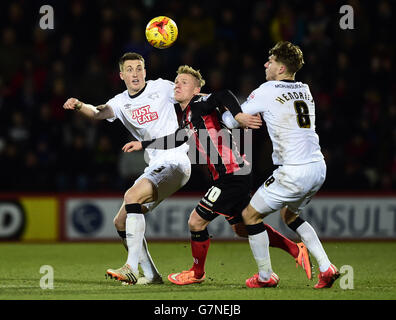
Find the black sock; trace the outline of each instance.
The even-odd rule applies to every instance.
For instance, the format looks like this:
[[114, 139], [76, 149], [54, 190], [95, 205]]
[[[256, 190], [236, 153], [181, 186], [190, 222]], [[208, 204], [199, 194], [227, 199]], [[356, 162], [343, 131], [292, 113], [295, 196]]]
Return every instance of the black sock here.
[[137, 203], [133, 203], [131, 204], [127, 204], [125, 205], [125, 209], [127, 213], [144, 213], [142, 212], [142, 208], [141, 204]]
[[117, 232], [119, 235], [122, 241], [122, 243], [125, 249], [128, 251], [128, 248], [126, 240], [126, 231], [121, 231], [117, 230]]
[[248, 234], [249, 235], [253, 235], [258, 234], [266, 230], [265, 226], [262, 221], [260, 223], [252, 225], [246, 225], [246, 230]]
[[207, 228], [203, 229], [205, 230], [199, 231], [190, 231], [191, 235], [191, 240], [193, 241], [197, 241], [201, 242], [205, 241], [209, 239], [209, 234]]
[[295, 232], [296, 232], [296, 230], [299, 226], [305, 222], [305, 220], [304, 220], [298, 216], [294, 221], [289, 224], [288, 225], [289, 228]]
[[121, 231], [117, 230], [117, 232], [122, 239], [125, 239], [126, 237], [126, 231]]

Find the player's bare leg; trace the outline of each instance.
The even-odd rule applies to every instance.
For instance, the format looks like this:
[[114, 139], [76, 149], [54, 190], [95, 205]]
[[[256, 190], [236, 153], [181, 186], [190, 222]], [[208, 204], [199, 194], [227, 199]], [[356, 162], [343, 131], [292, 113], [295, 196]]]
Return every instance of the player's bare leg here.
[[128, 250], [128, 249], [126, 241], [126, 235], [125, 228], [126, 217], [125, 202], [124, 200], [116, 216], [114, 217], [113, 222], [118, 233], [122, 241], [122, 243], [126, 250]]
[[195, 209], [194, 209], [190, 216], [188, 223], [190, 229], [191, 235], [191, 244], [192, 254], [194, 261], [193, 266], [188, 270], [176, 273], [169, 274], [168, 278], [172, 283], [180, 285], [185, 285], [204, 282], [205, 276], [205, 272], [204, 270], [207, 253], [209, 249], [210, 241], [209, 235], [207, 230], [207, 226], [211, 222], [206, 220], [199, 216]]
[[281, 209], [281, 216], [283, 221], [294, 231], [298, 234], [302, 241], [318, 262], [320, 274], [319, 275], [319, 282], [315, 286], [315, 288], [325, 288], [331, 287], [334, 281], [339, 277], [339, 273], [336, 267], [332, 265], [315, 231], [311, 225], [289, 209], [286, 207]]

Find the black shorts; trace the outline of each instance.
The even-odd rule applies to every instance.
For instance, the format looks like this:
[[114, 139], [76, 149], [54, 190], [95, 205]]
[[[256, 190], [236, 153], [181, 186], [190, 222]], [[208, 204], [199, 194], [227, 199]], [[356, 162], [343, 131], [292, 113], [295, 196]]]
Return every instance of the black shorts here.
[[220, 215], [224, 216], [227, 221], [232, 225], [242, 221], [242, 210], [249, 204], [251, 197], [250, 193], [251, 191], [251, 175], [228, 175], [215, 181], [212, 186], [201, 200], [195, 209], [200, 216], [207, 221], [211, 221]]

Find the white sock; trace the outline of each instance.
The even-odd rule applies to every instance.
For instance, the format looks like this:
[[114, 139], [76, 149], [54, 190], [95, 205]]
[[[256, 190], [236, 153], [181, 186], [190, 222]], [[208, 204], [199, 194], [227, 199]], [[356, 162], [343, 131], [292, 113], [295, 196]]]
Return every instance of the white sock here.
[[258, 266], [259, 272], [259, 277], [260, 281], [268, 281], [270, 278], [272, 273], [272, 269], [269, 251], [269, 240], [267, 230], [257, 234], [248, 236], [250, 246], [254, 257]]
[[[143, 243], [142, 248], [139, 259], [139, 265], [141, 266], [143, 273], [146, 278], [150, 280], [154, 279], [155, 276], [160, 276], [159, 272], [154, 263], [148, 250], [147, 242], [145, 238], [143, 238]], [[127, 251], [128, 251], [127, 241], [126, 238], [121, 238], [123, 244]]]
[[315, 231], [311, 225], [306, 221], [300, 225], [296, 230], [296, 232], [300, 237], [302, 241], [308, 249], [313, 256], [314, 256], [318, 263], [320, 271], [323, 272], [329, 268], [331, 264], [325, 251]]
[[152, 259], [148, 250], [147, 242], [145, 238], [143, 238], [142, 250], [141, 251], [139, 259], [139, 263], [141, 267], [145, 277], [150, 280], [151, 280], [156, 276], [154, 275], [159, 275], [159, 273]]
[[143, 245], [143, 241], [145, 230], [145, 219], [142, 213], [127, 213], [126, 226], [126, 238], [128, 249], [128, 253], [127, 264], [129, 265], [133, 272], [138, 273], [138, 269], [139, 257], [140, 257]]

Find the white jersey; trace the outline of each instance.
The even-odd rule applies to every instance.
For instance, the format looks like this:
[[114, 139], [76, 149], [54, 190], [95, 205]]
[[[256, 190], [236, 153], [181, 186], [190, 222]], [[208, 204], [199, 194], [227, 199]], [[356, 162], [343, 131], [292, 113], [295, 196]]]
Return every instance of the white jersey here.
[[[145, 89], [134, 96], [130, 96], [127, 90], [115, 96], [106, 103], [112, 108], [115, 116], [106, 120], [112, 122], [118, 118], [129, 131], [138, 141], [149, 140], [168, 135], [174, 133], [178, 128], [177, 116], [174, 107], [175, 100], [173, 91], [174, 83], [160, 78], [156, 80], [147, 80]], [[174, 157], [175, 152], [182, 152], [186, 153], [188, 150], [188, 146], [185, 144], [175, 149], [163, 150], [147, 149], [146, 151], [150, 159], [150, 163], [154, 159], [158, 160], [168, 156]]]
[[261, 113], [266, 123], [269, 134], [273, 144], [273, 152], [272, 157], [274, 165], [282, 165], [286, 164], [290, 165], [303, 164], [320, 161], [324, 158], [321, 152], [319, 142], [319, 138], [315, 131], [315, 105], [311, 94], [308, 85], [300, 82], [278, 81], [268, 81], [252, 92], [245, 103], [241, 104], [243, 112], [251, 114]]

